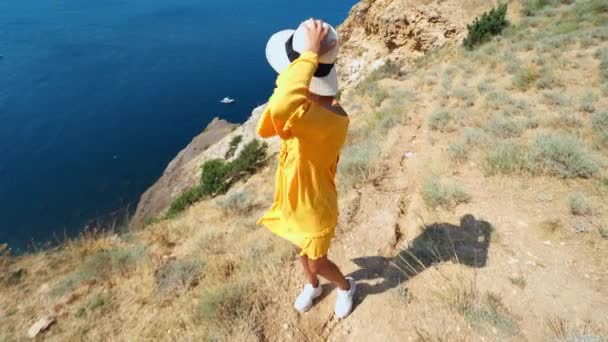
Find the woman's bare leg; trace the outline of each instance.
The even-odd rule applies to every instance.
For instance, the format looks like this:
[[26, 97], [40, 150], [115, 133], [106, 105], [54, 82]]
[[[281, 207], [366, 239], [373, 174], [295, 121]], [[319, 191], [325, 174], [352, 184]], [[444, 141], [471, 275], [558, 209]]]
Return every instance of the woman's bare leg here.
[[313, 274], [318, 274], [330, 281], [334, 283], [339, 289], [347, 291], [350, 289], [350, 284], [336, 265], [325, 256], [315, 260], [308, 259], [308, 266], [310, 270]]
[[[318, 278], [317, 273], [313, 272], [312, 271], [309, 266], [309, 260], [307, 256], [300, 256], [301, 263], [307, 280], [313, 287], [317, 287], [319, 285], [318, 282]], [[300, 249], [296, 247], [296, 251], [300, 254]]]

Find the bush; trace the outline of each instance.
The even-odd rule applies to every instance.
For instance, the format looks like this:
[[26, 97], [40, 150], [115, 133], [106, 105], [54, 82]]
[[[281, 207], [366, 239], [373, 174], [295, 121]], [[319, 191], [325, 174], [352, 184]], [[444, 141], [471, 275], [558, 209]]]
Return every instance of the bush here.
[[594, 58], [595, 56], [600, 62], [599, 68], [600, 74], [605, 81], [608, 81], [608, 48], [602, 48], [597, 50], [594, 54]]
[[201, 186], [198, 186], [193, 188], [186, 191], [176, 198], [171, 204], [166, 214], [165, 218], [172, 218], [193, 204], [202, 199], [204, 196]]
[[462, 189], [462, 187], [457, 184], [450, 186], [445, 186], [437, 179], [433, 178], [426, 181], [422, 190], [422, 197], [426, 205], [432, 208], [436, 208], [440, 207], [449, 210], [462, 203], [469, 203], [472, 197]]
[[518, 137], [522, 134], [523, 130], [522, 125], [517, 122], [510, 119], [504, 118], [498, 118], [490, 121], [486, 126], [486, 130], [495, 136], [501, 138], [509, 138]]
[[252, 300], [254, 296], [248, 286], [240, 284], [227, 284], [206, 290], [201, 299], [198, 312], [200, 317], [205, 320], [218, 322], [219, 323], [229, 324], [236, 319], [248, 315], [252, 310], [254, 306]]
[[233, 157], [238, 147], [242, 140], [242, 135], [238, 135], [234, 137], [233, 138], [229, 144], [229, 148], [225, 155], [225, 159], [229, 159]]
[[550, 89], [560, 84], [559, 83], [559, 82], [555, 76], [550, 66], [544, 65], [546, 66], [541, 67], [537, 83], [537, 88], [542, 89]]
[[599, 169], [597, 165], [591, 158], [583, 142], [574, 137], [569, 135], [553, 134], [545, 134], [538, 137], [531, 149], [528, 160], [530, 169], [535, 172], [539, 173], [541, 172], [566, 178], [573, 178], [575, 177], [588, 178], [597, 173]]
[[475, 19], [474, 23], [467, 25], [468, 33], [467, 37], [464, 39], [463, 44], [467, 49], [471, 50], [476, 46], [486, 41], [491, 37], [500, 34], [504, 28], [508, 26], [508, 21], [506, 20], [507, 4], [505, 3], [485, 13], [480, 17]]
[[596, 94], [592, 92], [587, 92], [581, 99], [579, 106], [579, 110], [583, 111], [584, 112], [591, 113], [595, 112], [595, 103], [598, 99]]
[[448, 155], [451, 160], [455, 162], [463, 162], [467, 160], [468, 158], [468, 152], [467, 145], [464, 143], [451, 143], [448, 147]]
[[439, 110], [431, 113], [428, 120], [429, 128], [432, 130], [437, 130], [444, 131], [449, 130], [450, 125], [453, 119], [453, 115], [449, 111], [445, 110]]
[[372, 71], [366, 79], [367, 82], [375, 82], [387, 78], [392, 78], [394, 79], [403, 76], [401, 69], [401, 65], [389, 59], [385, 63]]
[[499, 110], [505, 106], [513, 103], [513, 100], [510, 95], [504, 92], [489, 92], [485, 97], [485, 102], [488, 107], [495, 110]]
[[530, 88], [530, 86], [536, 82], [540, 77], [539, 73], [536, 67], [530, 66], [526, 66], [519, 69], [515, 75], [513, 82], [516, 87], [521, 90], [524, 91]]
[[199, 259], [193, 258], [187, 258], [189, 259], [175, 260], [171, 260], [165, 263], [158, 269], [154, 272], [155, 284], [155, 289], [160, 293], [167, 293], [176, 290], [182, 294], [198, 284], [202, 272], [203, 264]]
[[217, 202], [218, 206], [228, 215], [237, 215], [241, 216], [248, 215], [255, 209], [256, 205], [254, 196], [249, 193], [243, 191], [239, 191], [226, 196], [223, 200]]
[[574, 128], [579, 127], [582, 125], [582, 121], [580, 119], [576, 114], [570, 113], [560, 113], [554, 120], [554, 125], [559, 127], [563, 127]]
[[376, 140], [370, 138], [356, 144], [352, 144], [345, 147], [342, 153], [338, 167], [338, 171], [340, 175], [340, 179], [343, 180], [346, 186], [350, 186], [366, 178], [376, 170], [376, 163], [379, 158], [381, 152]]
[[465, 127], [463, 130], [463, 138], [465, 143], [471, 145], [482, 145], [488, 143], [488, 138], [484, 132], [484, 131], [478, 128], [470, 127]]
[[484, 169], [487, 175], [503, 174], [509, 174], [523, 170], [524, 162], [523, 154], [520, 147], [511, 142], [500, 142], [493, 147], [485, 158]]
[[608, 143], [608, 111], [604, 112], [597, 112], [592, 115], [591, 124], [593, 130], [600, 138], [604, 143]]
[[244, 176], [248, 176], [256, 173], [259, 168], [263, 166], [265, 162], [268, 146], [265, 142], [256, 139], [245, 145], [236, 160], [231, 163], [232, 170], [238, 179], [240, 179]]
[[566, 95], [560, 92], [554, 91], [552, 92], [547, 92], [543, 93], [543, 101], [547, 106], [562, 107], [567, 106], [571, 104], [571, 99]]
[[555, 6], [558, 2], [554, 0], [525, 0], [522, 7], [521, 11], [524, 16], [533, 16], [538, 12], [544, 9], [545, 7], [550, 6]]
[[573, 215], [577, 215], [584, 216], [591, 215], [593, 211], [591, 201], [581, 194], [579, 193], [573, 193], [568, 196], [568, 200], [570, 211]]
[[102, 250], [86, 259], [80, 266], [76, 272], [61, 281], [52, 289], [51, 294], [56, 296], [60, 296], [70, 291], [81, 282], [91, 280], [106, 280], [116, 273], [123, 273], [127, 270], [142, 258], [144, 254], [144, 249], [139, 246], [131, 248], [115, 248]]
[[367, 93], [371, 98], [374, 106], [380, 106], [384, 100], [385, 100], [389, 97], [389, 93], [378, 85], [378, 83], [374, 83], [368, 88]]
[[167, 213], [166, 217], [170, 218], [175, 216], [187, 208], [191, 205], [205, 197], [212, 197], [225, 192], [236, 182], [255, 173], [265, 163], [268, 145], [256, 139], [245, 145], [236, 159], [230, 162], [220, 159], [214, 159], [206, 161], [203, 166], [200, 185], [187, 191], [176, 199], [171, 205]]

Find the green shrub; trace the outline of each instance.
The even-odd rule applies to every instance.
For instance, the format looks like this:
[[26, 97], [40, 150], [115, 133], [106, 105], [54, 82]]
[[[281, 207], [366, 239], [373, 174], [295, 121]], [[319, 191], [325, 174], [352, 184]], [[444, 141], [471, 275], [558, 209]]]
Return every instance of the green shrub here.
[[498, 110], [505, 107], [507, 105], [512, 105], [513, 101], [512, 97], [508, 94], [504, 92], [489, 92], [485, 97], [485, 102], [488, 107], [495, 110]]
[[507, 118], [495, 118], [488, 123], [485, 128], [489, 132], [495, 136], [501, 138], [509, 138], [518, 137], [522, 135], [523, 129], [522, 125], [517, 122]]
[[346, 146], [341, 154], [340, 161], [338, 167], [338, 172], [340, 176], [341, 184], [348, 187], [366, 178], [376, 170], [377, 160], [379, 159], [381, 152], [376, 139], [370, 138], [358, 143]]
[[593, 207], [591, 201], [580, 193], [571, 193], [568, 197], [568, 201], [570, 209], [570, 212], [574, 215], [587, 216], [593, 214]]
[[540, 77], [538, 70], [533, 66], [524, 66], [517, 71], [515, 75], [513, 80], [513, 84], [520, 90], [524, 91], [530, 88], [532, 84], [534, 84]]
[[237, 136], [233, 137], [229, 144], [229, 148], [225, 155], [225, 159], [229, 159], [233, 157], [238, 147], [242, 140], [242, 135], [235, 135]]
[[449, 111], [445, 110], [439, 110], [430, 114], [428, 119], [429, 129], [434, 130], [445, 131], [450, 130], [450, 125], [453, 119], [453, 115]]
[[224, 159], [214, 159], [207, 161], [203, 165], [200, 186], [201, 196], [212, 196], [216, 194], [225, 192], [229, 186], [228, 180], [233, 168], [231, 163], [227, 163]]
[[198, 284], [203, 268], [203, 264], [198, 258], [186, 258], [188, 259], [171, 260], [161, 265], [161, 267], [155, 271], [154, 275], [155, 281], [155, 289], [160, 293], [167, 293], [175, 290], [182, 294]]
[[556, 6], [559, 2], [556, 0], [524, 0], [523, 2], [521, 11], [524, 16], [533, 16], [542, 10], [549, 6]]
[[480, 17], [475, 19], [474, 23], [467, 25], [468, 33], [467, 37], [464, 39], [463, 44], [467, 49], [471, 50], [476, 46], [486, 41], [491, 37], [500, 34], [504, 28], [508, 26], [508, 21], [506, 20], [507, 4], [505, 3], [485, 13]]
[[256, 205], [255, 199], [253, 195], [249, 193], [243, 191], [239, 191], [228, 195], [226, 195], [224, 199], [217, 202], [218, 206], [228, 215], [234, 215], [243, 216], [248, 215], [255, 209]]
[[136, 263], [144, 256], [145, 252], [143, 248], [139, 246], [128, 248], [115, 248], [102, 250], [91, 256], [83, 262], [75, 272], [61, 281], [52, 289], [51, 294], [57, 296], [63, 295], [70, 291], [79, 284], [84, 281], [91, 280], [106, 280], [116, 273], [123, 272], [127, 270]]
[[601, 77], [606, 81], [608, 81], [608, 48], [599, 48], [594, 52], [594, 57], [598, 59], [600, 62], [599, 69]]
[[449, 157], [452, 161], [460, 163], [466, 161], [468, 158], [468, 147], [465, 143], [459, 142], [461, 143], [451, 143], [448, 147], [448, 155]]
[[236, 180], [240, 180], [245, 176], [251, 175], [255, 173], [264, 165], [268, 148], [268, 144], [257, 139], [255, 139], [243, 147], [239, 155], [230, 165], [233, 173], [233, 177], [236, 177]]
[[477, 85], [477, 89], [479, 93], [479, 94], [483, 94], [487, 92], [491, 89], [491, 83], [486, 79], [479, 81]]
[[160, 219], [156, 217], [149, 217], [144, 220], [144, 227], [146, 227], [161, 222], [161, 219]]
[[426, 205], [432, 208], [438, 208], [451, 209], [462, 203], [467, 203], [471, 201], [471, 197], [467, 192], [463, 190], [461, 186], [457, 184], [450, 186], [443, 185], [437, 178], [431, 178], [424, 183], [422, 191], [422, 197]]
[[389, 93], [384, 89], [377, 84], [379, 83], [374, 83], [368, 88], [367, 93], [371, 98], [374, 106], [376, 106], [376, 107], [381, 105], [383, 101], [389, 97]]
[[375, 82], [387, 78], [391, 78], [395, 79], [404, 75], [401, 69], [401, 65], [389, 59], [384, 63], [384, 64], [372, 71], [366, 79], [367, 82]]
[[218, 322], [228, 324], [238, 318], [248, 315], [254, 307], [252, 300], [254, 298], [249, 287], [254, 284], [247, 286], [243, 284], [236, 284], [230, 283], [205, 290], [201, 299], [198, 310], [199, 317], [204, 320]]
[[564, 113], [562, 112], [555, 118], [554, 123], [555, 126], [562, 127], [574, 128], [582, 126], [582, 122], [578, 116], [576, 114], [572, 113]]
[[463, 139], [466, 144], [473, 145], [482, 145], [487, 143], [488, 142], [488, 138], [484, 132], [484, 131], [478, 128], [470, 127], [465, 127], [463, 130]]
[[94, 310], [98, 309], [102, 307], [106, 304], [106, 300], [101, 296], [99, 295], [95, 295], [89, 302], [89, 308], [90, 310]]
[[591, 124], [592, 128], [596, 134], [600, 137], [601, 141], [608, 144], [608, 111], [604, 112], [597, 112], [592, 115]]
[[550, 66], [546, 65], [545, 65], [541, 67], [538, 79], [536, 84], [538, 89], [550, 89], [558, 85], [559, 85], [559, 81], [557, 79]]
[[597, 165], [591, 158], [583, 142], [572, 136], [552, 133], [540, 135], [531, 148], [528, 160], [529, 168], [533, 171], [539, 173], [545, 173], [566, 178], [572, 178], [577, 177], [588, 178], [597, 173], [599, 169]]
[[178, 197], [171, 205], [167, 213], [166, 217], [170, 218], [174, 217], [191, 205], [205, 197], [212, 197], [225, 192], [236, 182], [255, 173], [265, 162], [268, 145], [255, 139], [243, 147], [237, 158], [229, 162], [222, 159], [214, 159], [206, 161], [203, 165], [200, 185], [187, 191]]
[[561, 107], [568, 106], [571, 104], [571, 100], [567, 95], [557, 91], [553, 91], [551, 92], [547, 92], [543, 93], [543, 102], [547, 105], [557, 107]]
[[589, 113], [593, 113], [595, 110], [595, 102], [596, 102], [598, 98], [596, 94], [592, 92], [588, 92], [581, 98], [579, 106], [579, 110]]
[[172, 218], [183, 211], [190, 206], [203, 198], [204, 196], [201, 186], [197, 186], [190, 189], [183, 193], [174, 200], [171, 204], [166, 214], [165, 218]]
[[484, 167], [485, 173], [489, 175], [502, 174], [509, 174], [523, 170], [524, 162], [524, 158], [522, 148], [511, 142], [500, 142], [494, 146], [492, 150], [490, 150], [486, 156], [484, 163]]

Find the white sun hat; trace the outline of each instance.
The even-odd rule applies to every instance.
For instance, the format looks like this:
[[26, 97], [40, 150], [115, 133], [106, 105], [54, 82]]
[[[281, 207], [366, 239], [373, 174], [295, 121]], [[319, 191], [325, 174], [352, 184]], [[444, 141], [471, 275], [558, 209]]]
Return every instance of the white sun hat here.
[[[269, 40], [266, 47], [266, 57], [272, 68], [280, 74], [303, 52], [305, 44], [305, 32], [302, 23], [297, 30], [284, 30], [274, 34]], [[335, 46], [319, 57], [319, 66], [311, 82], [309, 89], [312, 93], [323, 96], [335, 96], [338, 92], [338, 82], [335, 64], [339, 50], [339, 37], [335, 29], [331, 25], [325, 24], [329, 26], [329, 32], [322, 44], [323, 47], [327, 46], [335, 41]]]

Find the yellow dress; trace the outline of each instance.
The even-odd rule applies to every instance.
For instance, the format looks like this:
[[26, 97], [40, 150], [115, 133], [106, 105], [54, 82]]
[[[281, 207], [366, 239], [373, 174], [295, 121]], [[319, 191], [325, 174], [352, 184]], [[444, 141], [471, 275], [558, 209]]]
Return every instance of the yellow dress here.
[[301, 249], [301, 254], [315, 260], [326, 255], [335, 232], [338, 216], [338, 202], [335, 178], [339, 154], [346, 138], [349, 122], [348, 117], [334, 113], [322, 106], [308, 99], [309, 85], [318, 65], [318, 56], [312, 52], [305, 52], [278, 76], [276, 88], [258, 124], [257, 132], [263, 139], [277, 135], [281, 138], [281, 147], [276, 178], [274, 202], [271, 208], [257, 223], [264, 225], [277, 235], [287, 240]]

